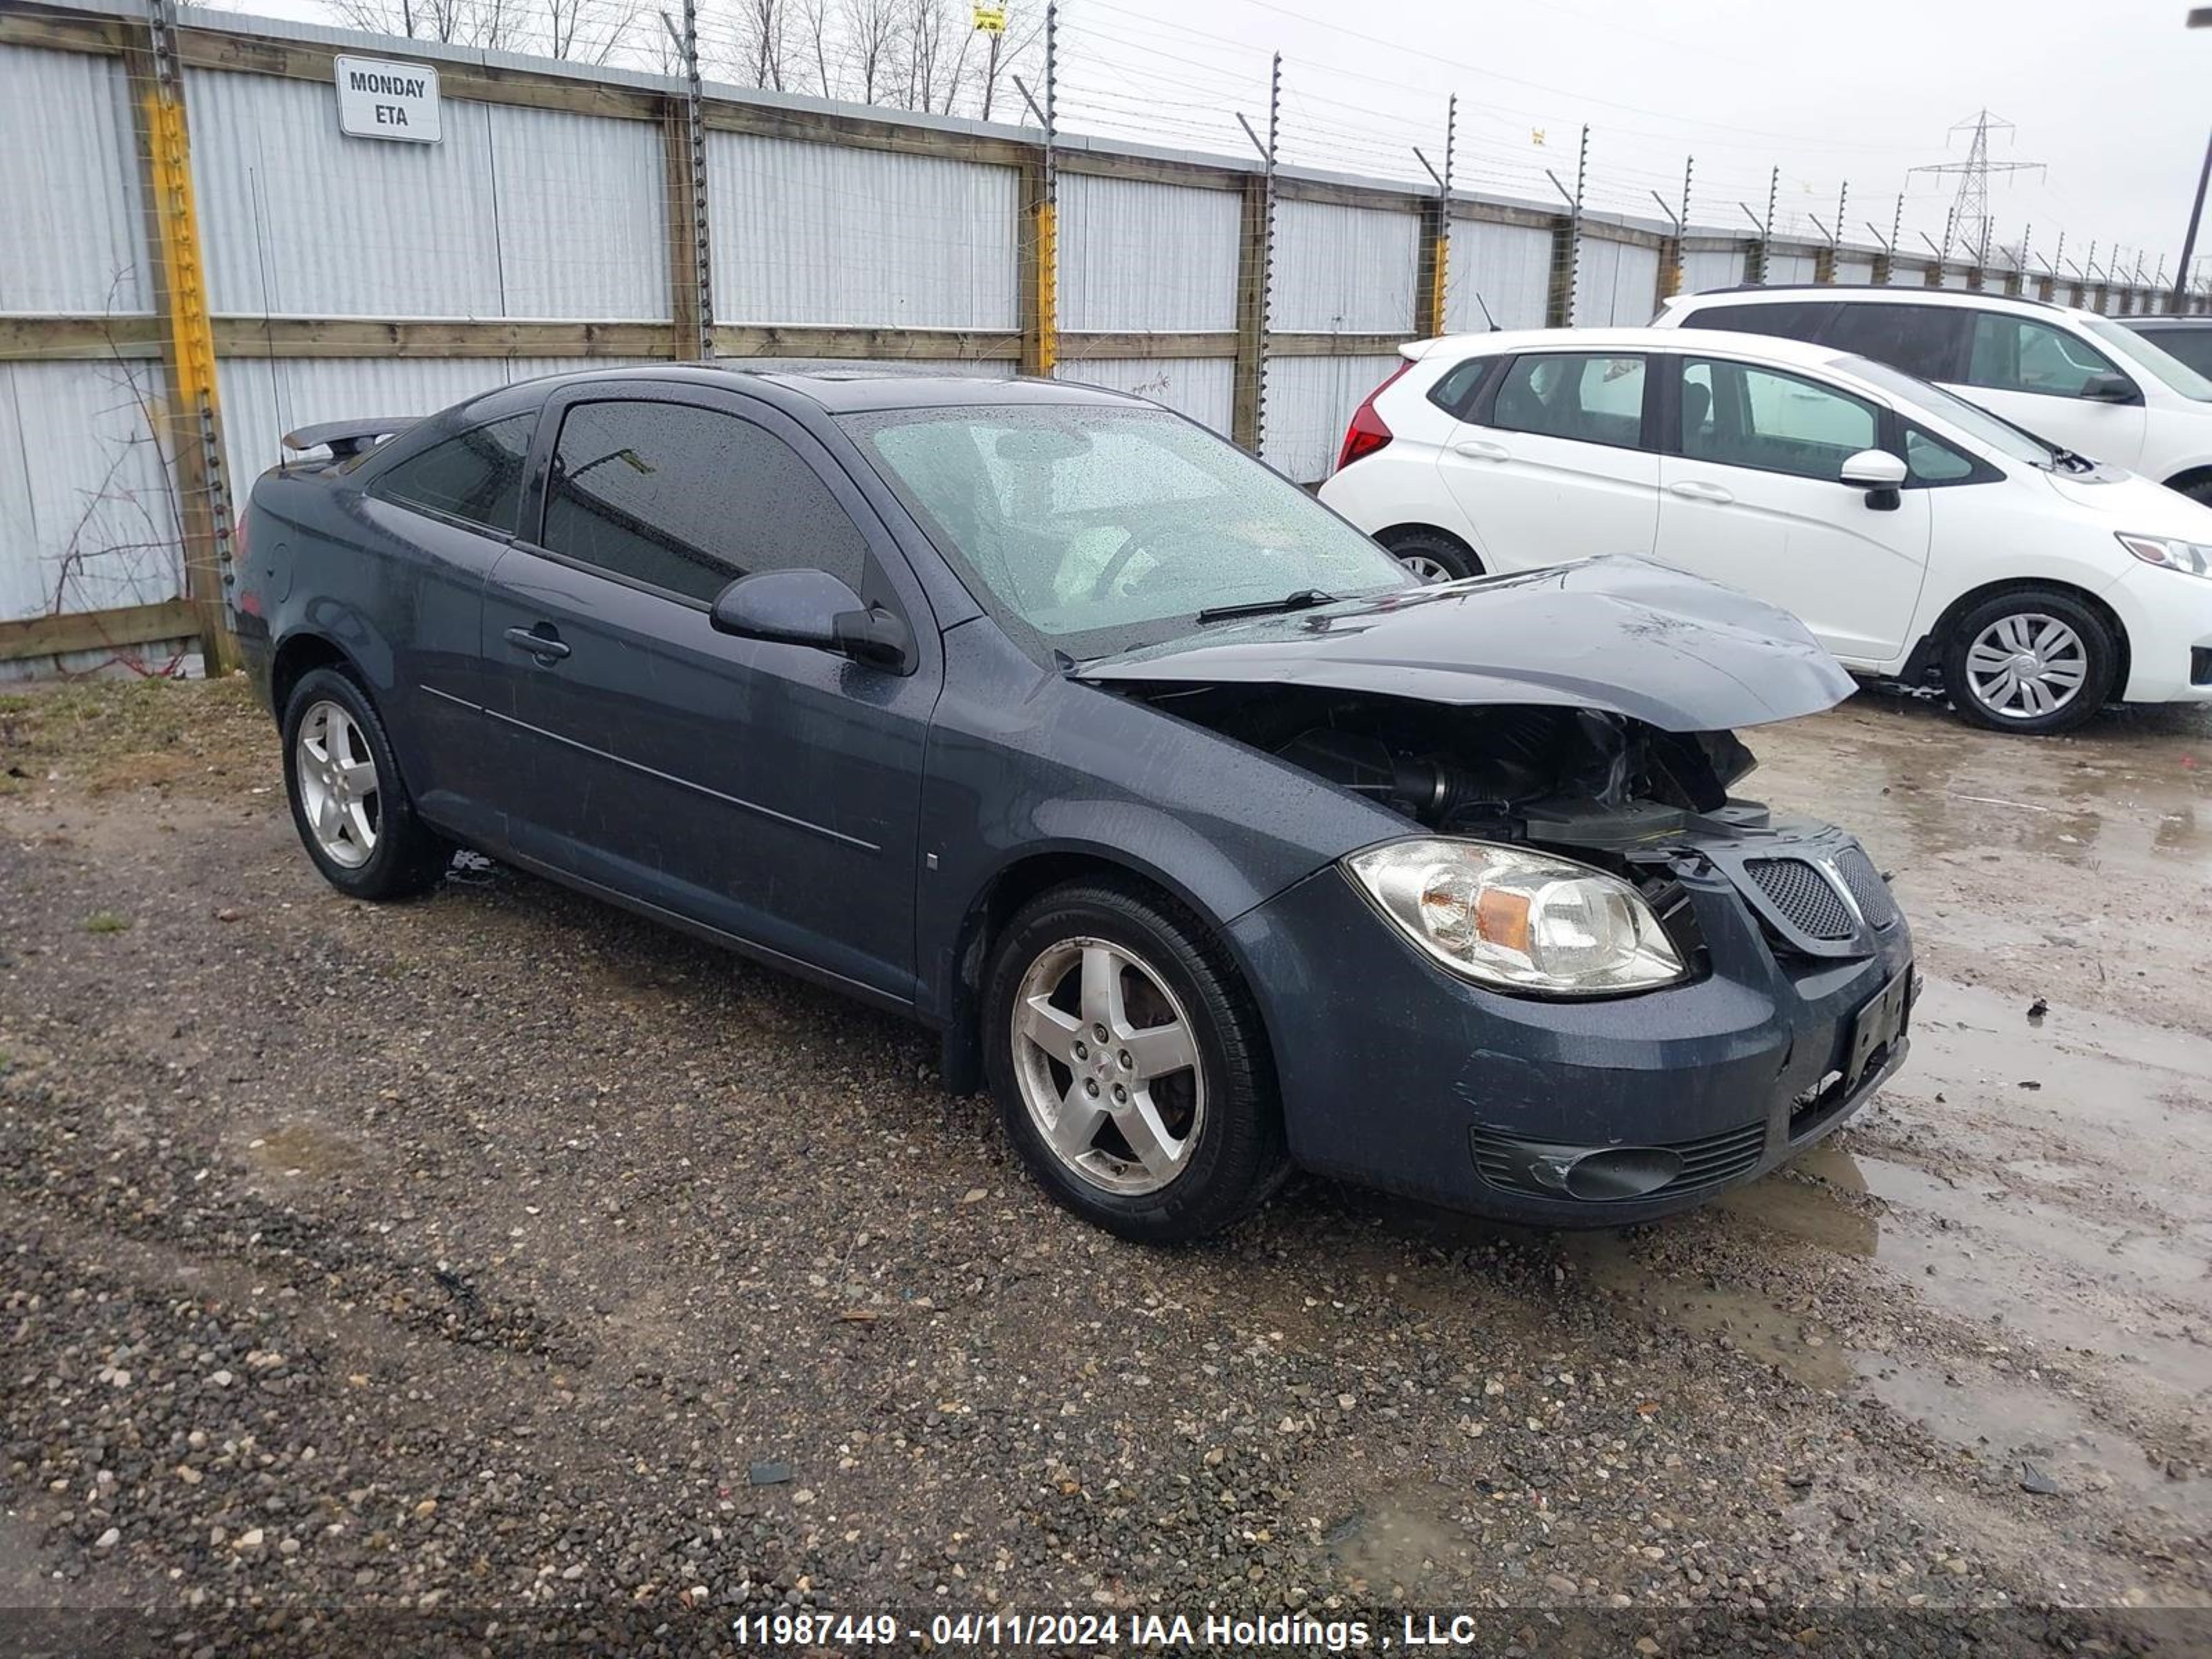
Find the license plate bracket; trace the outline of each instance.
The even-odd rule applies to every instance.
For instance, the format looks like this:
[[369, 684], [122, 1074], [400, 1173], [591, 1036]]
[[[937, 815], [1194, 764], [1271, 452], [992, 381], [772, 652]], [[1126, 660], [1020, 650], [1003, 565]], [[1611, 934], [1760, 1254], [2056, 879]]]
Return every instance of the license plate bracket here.
[[1859, 1011], [1854, 1018], [1850, 1057], [1844, 1071], [1847, 1090], [1860, 1086], [1875, 1054], [1886, 1055], [1905, 1032], [1912, 997], [1913, 971], [1909, 965], [1883, 986]]

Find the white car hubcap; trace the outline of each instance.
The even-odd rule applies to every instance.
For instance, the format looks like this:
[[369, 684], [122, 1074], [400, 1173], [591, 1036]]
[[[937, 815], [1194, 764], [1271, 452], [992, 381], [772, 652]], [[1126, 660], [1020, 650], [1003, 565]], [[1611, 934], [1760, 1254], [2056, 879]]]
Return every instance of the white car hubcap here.
[[2048, 715], [2072, 702], [2087, 680], [2088, 661], [2085, 644], [2075, 629], [2060, 619], [2040, 613], [2021, 613], [1999, 618], [1975, 637], [1966, 656], [1970, 693], [1980, 705], [2000, 718], [2025, 720]]

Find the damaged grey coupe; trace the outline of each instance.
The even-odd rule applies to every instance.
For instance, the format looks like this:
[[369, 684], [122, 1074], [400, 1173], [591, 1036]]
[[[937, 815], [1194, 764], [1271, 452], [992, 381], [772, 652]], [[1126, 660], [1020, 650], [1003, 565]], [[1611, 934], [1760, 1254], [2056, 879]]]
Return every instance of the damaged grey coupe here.
[[1903, 1060], [1914, 982], [1909, 933], [1884, 878], [1845, 830], [1775, 812], [1735, 793], [1753, 763], [1736, 730], [1829, 708], [1852, 684], [1792, 618], [1756, 600], [1629, 558], [1431, 587], [1281, 477], [1189, 422], [1138, 399], [1061, 384], [669, 368], [578, 374], [506, 387], [423, 420], [344, 422], [295, 434], [304, 458], [258, 481], [243, 528], [239, 603], [253, 675], [279, 722], [293, 813], [309, 857], [342, 891], [387, 899], [425, 890], [463, 846], [603, 897], [933, 1026], [951, 1088], [990, 1087], [1020, 1156], [1061, 1204], [1129, 1238], [1188, 1241], [1247, 1213], [1297, 1166], [1500, 1218], [1577, 1226], [1654, 1218], [1768, 1170], [1844, 1120]]

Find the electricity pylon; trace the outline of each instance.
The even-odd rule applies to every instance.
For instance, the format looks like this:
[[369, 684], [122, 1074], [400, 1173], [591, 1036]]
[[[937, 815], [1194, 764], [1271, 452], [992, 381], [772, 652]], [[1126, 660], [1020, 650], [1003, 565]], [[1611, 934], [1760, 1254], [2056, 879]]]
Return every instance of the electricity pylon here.
[[1969, 154], [1964, 161], [1922, 165], [1910, 170], [1942, 175], [1956, 175], [1959, 179], [1952, 214], [1952, 234], [1963, 246], [1979, 257], [1989, 224], [1988, 185], [1990, 173], [2045, 169], [2042, 162], [1992, 161], [1988, 153], [1990, 132], [2011, 132], [2014, 125], [1984, 108], [1976, 116], [1958, 123], [1949, 131], [1953, 134], [1972, 131]]

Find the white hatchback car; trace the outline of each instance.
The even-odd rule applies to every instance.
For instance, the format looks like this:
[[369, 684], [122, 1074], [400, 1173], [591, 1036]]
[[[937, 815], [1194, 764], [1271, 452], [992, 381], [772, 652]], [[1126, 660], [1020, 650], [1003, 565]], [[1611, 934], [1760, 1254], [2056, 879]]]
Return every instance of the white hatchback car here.
[[1994, 293], [1884, 287], [1730, 289], [1668, 299], [1653, 325], [1775, 335], [1873, 359], [1952, 391], [2014, 424], [2099, 461], [2121, 466], [2212, 505], [2212, 380], [2126, 323], [2083, 309]]
[[2108, 701], [2212, 702], [2212, 509], [2124, 471], [2085, 461], [1892, 367], [1771, 336], [1649, 329], [1514, 331], [1427, 340], [1401, 348], [1407, 362], [1357, 410], [1322, 499], [1432, 580], [1512, 572], [1607, 553], [1632, 551], [1786, 606], [1853, 672], [1918, 684], [1939, 678], [1966, 716], [1996, 729], [2042, 733], [2075, 726]]

